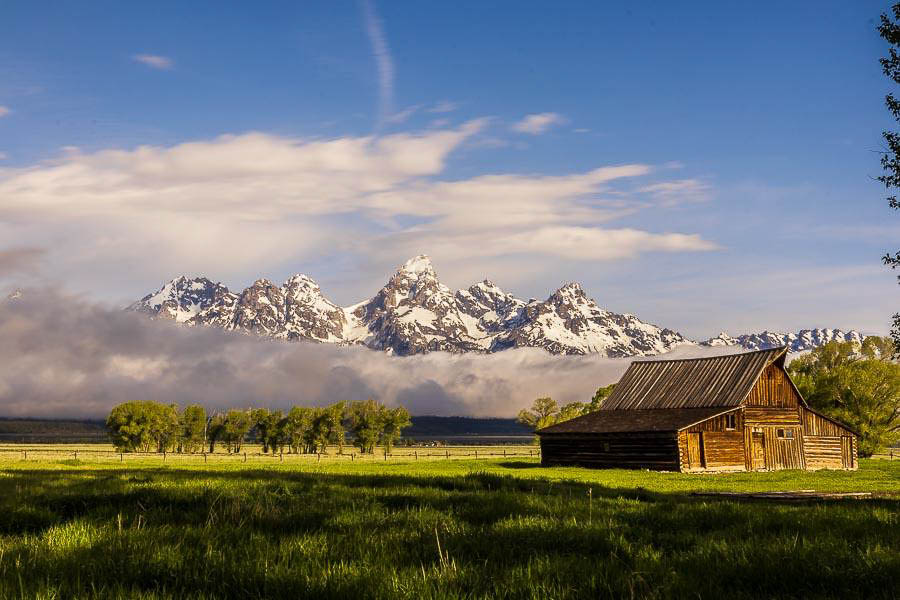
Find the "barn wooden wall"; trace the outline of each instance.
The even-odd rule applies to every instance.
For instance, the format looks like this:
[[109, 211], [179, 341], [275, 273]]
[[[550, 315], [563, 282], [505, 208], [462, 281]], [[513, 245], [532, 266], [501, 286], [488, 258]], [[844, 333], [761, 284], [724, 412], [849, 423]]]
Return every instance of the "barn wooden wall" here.
[[857, 445], [856, 436], [844, 427], [819, 415], [805, 408], [800, 409], [803, 431], [803, 446], [808, 469], [836, 468], [854, 469], [858, 466]]
[[575, 464], [595, 467], [667, 470], [678, 470], [678, 448], [675, 432], [631, 432], [625, 433], [561, 434], [544, 434], [540, 436], [542, 464], [546, 466]]

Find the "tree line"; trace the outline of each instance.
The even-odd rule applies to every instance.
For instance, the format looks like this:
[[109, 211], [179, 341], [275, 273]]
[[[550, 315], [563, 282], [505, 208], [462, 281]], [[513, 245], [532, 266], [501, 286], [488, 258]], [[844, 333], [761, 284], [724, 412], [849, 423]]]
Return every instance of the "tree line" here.
[[350, 434], [353, 445], [363, 453], [373, 453], [376, 446], [382, 445], [388, 453], [412, 420], [404, 407], [390, 408], [369, 398], [365, 401], [341, 402], [325, 407], [293, 407], [286, 413], [265, 408], [233, 409], [208, 415], [203, 405], [190, 405], [179, 411], [178, 405], [149, 401], [133, 401], [120, 404], [113, 408], [105, 422], [113, 444], [120, 452], [172, 452], [193, 453], [202, 451], [215, 452], [217, 444], [231, 454], [239, 452], [249, 436], [261, 444], [264, 453], [326, 453], [329, 445], [336, 446], [341, 453]]

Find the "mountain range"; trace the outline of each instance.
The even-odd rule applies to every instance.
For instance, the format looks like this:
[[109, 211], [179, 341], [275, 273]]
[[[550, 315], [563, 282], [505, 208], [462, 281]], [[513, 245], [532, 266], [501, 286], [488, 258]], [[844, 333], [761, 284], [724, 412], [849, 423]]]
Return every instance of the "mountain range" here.
[[[408, 260], [372, 298], [350, 306], [338, 306], [324, 295], [316, 281], [305, 275], [294, 275], [280, 286], [261, 278], [238, 294], [204, 277], [179, 276], [127, 308], [153, 317], [170, 319], [187, 326], [208, 326], [278, 339], [364, 346], [398, 355], [412, 355], [434, 351], [488, 353], [518, 347], [540, 347], [553, 354], [599, 354], [609, 357], [647, 356], [664, 353], [680, 346], [698, 345], [674, 330], [644, 322], [631, 314], [614, 313], [597, 305], [578, 283], [568, 283], [543, 300], [520, 300], [487, 280], [454, 292], [440, 282], [428, 257], [423, 255]], [[763, 332], [732, 337], [725, 333], [698, 344], [703, 346], [733, 346], [754, 350], [786, 345], [793, 351], [808, 350], [832, 340], [862, 340], [860, 332], [834, 329], [813, 329], [790, 333]]]

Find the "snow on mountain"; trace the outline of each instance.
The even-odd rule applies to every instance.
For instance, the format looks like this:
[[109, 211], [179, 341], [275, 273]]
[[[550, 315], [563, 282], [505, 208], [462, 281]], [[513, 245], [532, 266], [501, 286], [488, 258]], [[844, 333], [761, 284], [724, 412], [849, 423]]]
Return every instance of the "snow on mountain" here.
[[[286, 340], [304, 340], [345, 345], [361, 345], [401, 356], [435, 351], [487, 353], [517, 347], [540, 347], [554, 354], [599, 354], [610, 357], [657, 355], [692, 342], [677, 332], [642, 321], [632, 314], [616, 314], [597, 305], [576, 282], [557, 289], [547, 300], [522, 301], [487, 280], [454, 292], [439, 281], [429, 257], [422, 255], [408, 260], [372, 298], [347, 307], [340, 307], [325, 297], [316, 281], [305, 275], [294, 275], [280, 286], [262, 278], [238, 294], [205, 278], [180, 276], [127, 308], [190, 326], [200, 325]], [[833, 339], [861, 339], [859, 332], [817, 328], [793, 333], [760, 333], [732, 337], [725, 333], [700, 344], [707, 346], [738, 346], [753, 350], [786, 345], [793, 351], [807, 350]]]
[[814, 329], [805, 329], [795, 333], [773, 332], [764, 331], [760, 333], [745, 334], [733, 337], [724, 332], [699, 344], [705, 346], [739, 346], [748, 350], [760, 350], [776, 347], [787, 346], [791, 352], [798, 352], [807, 351], [831, 341], [851, 341], [861, 343], [864, 336], [855, 330], [845, 331], [839, 329], [818, 328]]

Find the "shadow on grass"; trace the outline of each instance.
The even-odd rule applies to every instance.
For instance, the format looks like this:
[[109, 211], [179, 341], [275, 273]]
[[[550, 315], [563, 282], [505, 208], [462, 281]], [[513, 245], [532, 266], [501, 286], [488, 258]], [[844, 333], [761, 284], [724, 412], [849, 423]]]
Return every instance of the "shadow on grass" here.
[[[17, 568], [28, 581], [67, 581], [69, 585], [119, 585], [141, 590], [164, 588], [192, 594], [216, 589], [220, 597], [229, 597], [230, 590], [248, 590], [248, 597], [299, 595], [291, 580], [321, 582], [300, 593], [336, 597], [356, 590], [358, 597], [371, 597], [377, 576], [389, 581], [399, 571], [427, 579], [426, 569], [446, 569], [447, 559], [436, 552], [438, 544], [472, 579], [437, 579], [441, 585], [469, 585], [489, 596], [494, 579], [508, 586], [538, 584], [542, 577], [560, 577], [563, 591], [590, 585], [589, 573], [622, 595], [634, 584], [639, 595], [652, 595], [657, 586], [685, 585], [666, 589], [674, 595], [715, 596], [728, 588], [764, 596], [879, 595], [900, 565], [896, 521], [885, 521], [883, 514], [897, 514], [899, 501], [879, 499], [814, 506], [776, 503], [747, 505], [725, 499], [692, 497], [683, 492], [650, 491], [639, 487], [611, 488], [592, 483], [521, 478], [511, 474], [473, 473], [458, 475], [339, 474], [301, 471], [125, 468], [68, 471], [20, 470], [5, 472], [0, 500], [0, 532], [8, 536], [36, 534], [21, 550], [7, 549], [7, 563], [18, 552], [32, 560]], [[95, 527], [95, 533], [63, 552], [28, 552], [50, 528]], [[327, 579], [320, 575], [337, 565], [363, 565], [358, 575]], [[286, 566], [274, 581], [256, 561], [260, 555]], [[852, 558], [864, 548], [882, 548], [891, 553], [861, 561]], [[529, 464], [507, 463], [511, 468], [538, 468]]]

